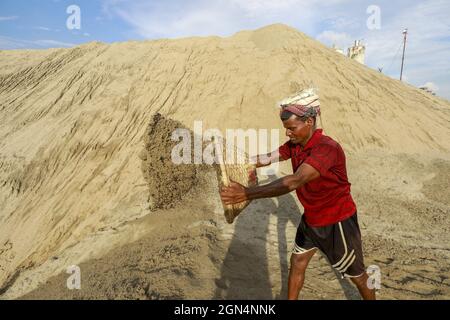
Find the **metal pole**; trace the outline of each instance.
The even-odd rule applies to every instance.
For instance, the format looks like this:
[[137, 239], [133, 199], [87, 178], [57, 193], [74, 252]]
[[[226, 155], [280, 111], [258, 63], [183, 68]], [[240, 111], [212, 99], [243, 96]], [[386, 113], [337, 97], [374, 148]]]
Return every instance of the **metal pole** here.
[[400, 81], [402, 81], [403, 68], [404, 64], [405, 49], [406, 45], [407, 31], [409, 30], [405, 29], [403, 32], [404, 36], [403, 52], [402, 59], [401, 70], [400, 77]]

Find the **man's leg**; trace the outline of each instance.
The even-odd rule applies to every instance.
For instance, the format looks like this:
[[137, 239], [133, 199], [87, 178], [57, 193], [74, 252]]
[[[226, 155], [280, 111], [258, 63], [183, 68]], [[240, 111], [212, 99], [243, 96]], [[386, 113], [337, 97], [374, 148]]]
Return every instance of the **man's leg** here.
[[356, 286], [360, 294], [364, 300], [375, 300], [375, 289], [369, 289], [367, 285], [367, 281], [369, 277], [365, 269], [362, 245], [361, 234], [357, 218], [357, 212], [353, 216], [334, 225], [333, 226], [334, 232], [333, 242], [326, 247], [326, 253], [333, 267], [340, 273], [350, 277], [352, 281]]
[[314, 248], [306, 252], [300, 254], [296, 253], [291, 253], [291, 265], [289, 273], [288, 292], [288, 300], [297, 300], [299, 293], [303, 286], [305, 276], [305, 272], [309, 262], [317, 250], [318, 249]]
[[367, 281], [369, 277], [367, 273], [365, 271], [361, 276], [357, 277], [352, 277], [351, 280], [356, 286], [357, 287], [359, 292], [364, 300], [376, 300], [375, 289], [376, 288], [370, 289], [367, 285]]

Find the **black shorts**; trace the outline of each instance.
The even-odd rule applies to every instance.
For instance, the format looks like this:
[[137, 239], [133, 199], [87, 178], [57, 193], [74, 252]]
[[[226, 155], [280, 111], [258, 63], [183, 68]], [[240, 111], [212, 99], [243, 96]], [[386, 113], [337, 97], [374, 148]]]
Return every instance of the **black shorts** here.
[[320, 250], [325, 254], [333, 268], [339, 272], [344, 277], [357, 277], [361, 275], [365, 272], [362, 249], [361, 235], [357, 219], [357, 213], [338, 223], [322, 227], [316, 227], [308, 226], [303, 216], [297, 230], [293, 251], [292, 254], [301, 254], [316, 248]]

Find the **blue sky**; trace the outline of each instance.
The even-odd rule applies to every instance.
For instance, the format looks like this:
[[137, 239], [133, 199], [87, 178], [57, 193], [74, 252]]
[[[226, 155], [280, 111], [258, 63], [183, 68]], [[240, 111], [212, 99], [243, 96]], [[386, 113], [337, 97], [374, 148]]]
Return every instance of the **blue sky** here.
[[[70, 0], [0, 0], [0, 49], [67, 47], [96, 40], [105, 42], [210, 35], [229, 36], [240, 30], [257, 28], [274, 23], [285, 23], [330, 46], [334, 43], [345, 50], [355, 39], [362, 39], [366, 46], [366, 64], [375, 69], [382, 66], [385, 74], [398, 79], [400, 69], [402, 30], [408, 27], [404, 80], [418, 87], [426, 83], [440, 95], [450, 100], [450, 0], [407, 1], [403, 0], [358, 1], [354, 0], [203, 0], [182, 1], [178, 0], [100, 0], [94, 1]], [[69, 30], [65, 24], [70, 15], [65, 10], [71, 5], [77, 5], [81, 12], [81, 29]], [[367, 21], [373, 21], [375, 11], [369, 10], [374, 4], [379, 12], [378, 26], [368, 28]]]

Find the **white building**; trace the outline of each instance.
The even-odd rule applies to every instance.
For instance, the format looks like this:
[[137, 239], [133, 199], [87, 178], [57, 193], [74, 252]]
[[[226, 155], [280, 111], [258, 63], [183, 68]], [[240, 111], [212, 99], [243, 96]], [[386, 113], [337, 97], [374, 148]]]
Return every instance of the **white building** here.
[[436, 95], [434, 91], [433, 93], [433, 90], [427, 86], [422, 86], [418, 88], [422, 90], [423, 90], [433, 95]]
[[360, 40], [356, 40], [353, 46], [349, 48], [348, 47], [348, 52], [347, 56], [352, 59], [355, 60], [360, 63], [363, 64], [365, 63], [365, 47]]

